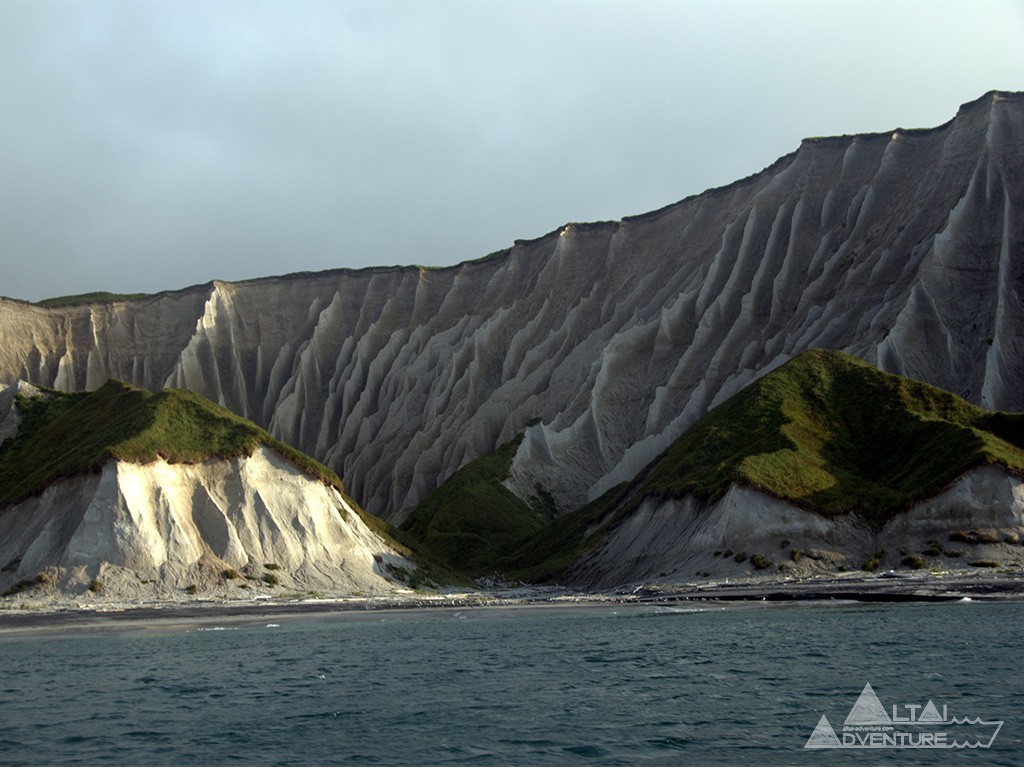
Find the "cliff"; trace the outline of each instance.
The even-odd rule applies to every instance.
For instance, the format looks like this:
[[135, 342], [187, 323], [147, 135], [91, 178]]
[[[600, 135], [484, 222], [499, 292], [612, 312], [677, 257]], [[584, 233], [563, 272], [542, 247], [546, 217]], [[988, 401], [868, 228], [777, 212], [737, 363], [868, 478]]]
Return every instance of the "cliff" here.
[[746, 486], [731, 485], [723, 497], [709, 503], [691, 495], [680, 499], [645, 499], [632, 514], [608, 531], [600, 544], [594, 539], [574, 564], [558, 573], [558, 580], [581, 588], [600, 589], [638, 583], [681, 583], [700, 577], [747, 577], [761, 573], [776, 577], [802, 577], [839, 571], [869, 571], [924, 569], [939, 571], [972, 567], [1021, 570], [1024, 566], [1024, 482], [999, 467], [984, 466], [969, 471], [945, 490], [896, 514], [879, 530], [853, 512], [829, 518]]
[[168, 386], [189, 388], [254, 421], [339, 472], [352, 496], [371, 511], [397, 521], [455, 470], [523, 432], [507, 483], [522, 499], [544, 490], [564, 514], [636, 474], [702, 415], [763, 374], [810, 347], [841, 349], [881, 368], [932, 383], [989, 409], [1024, 410], [1024, 391], [1016, 385], [1024, 372], [1024, 269], [1024, 95], [992, 92], [962, 107], [953, 120], [939, 128], [809, 140], [762, 172], [645, 215], [591, 225], [571, 225], [484, 259], [443, 269], [387, 268], [294, 275], [231, 284], [218, 282], [134, 300], [47, 308], [10, 300], [0, 300], [0, 380], [9, 385], [20, 379], [68, 391], [94, 389], [114, 377], [154, 390]]
[[114, 599], [181, 596], [188, 593], [214, 594], [237, 599], [272, 593], [388, 594], [405, 585], [395, 575], [414, 572], [417, 568], [364, 522], [354, 507], [335, 489], [306, 476], [269, 448], [261, 446], [250, 457], [185, 464], [160, 461], [144, 464], [109, 460], [99, 471], [56, 480], [40, 494], [4, 508], [0, 521], [0, 592], [54, 588], [67, 593]]
[[340, 480], [324, 467], [272, 439], [263, 430], [187, 391], [169, 391], [153, 394], [113, 380], [92, 393], [69, 395], [23, 386], [0, 397], [10, 410], [1, 422], [16, 429], [0, 449], [0, 593], [51, 590], [100, 598], [170, 597], [202, 593], [238, 597], [270, 592], [389, 593], [418, 575], [418, 567], [404, 557], [410, 553], [342, 494]]

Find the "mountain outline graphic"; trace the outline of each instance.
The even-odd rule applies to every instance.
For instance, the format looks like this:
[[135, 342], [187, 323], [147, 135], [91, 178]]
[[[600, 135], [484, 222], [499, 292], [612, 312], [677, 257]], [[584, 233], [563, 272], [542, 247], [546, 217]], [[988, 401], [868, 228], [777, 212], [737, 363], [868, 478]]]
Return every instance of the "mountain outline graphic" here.
[[892, 725], [891, 719], [875, 693], [870, 683], [867, 683], [861, 693], [844, 722], [844, 726], [865, 726]]

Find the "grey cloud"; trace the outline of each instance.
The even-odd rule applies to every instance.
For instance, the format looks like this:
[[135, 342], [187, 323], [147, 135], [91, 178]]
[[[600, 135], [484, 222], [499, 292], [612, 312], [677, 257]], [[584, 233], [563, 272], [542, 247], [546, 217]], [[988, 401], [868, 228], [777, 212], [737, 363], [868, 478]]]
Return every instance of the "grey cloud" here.
[[654, 0], [471, 2], [248, 2], [7, 0], [0, 4], [0, 191], [0, 294], [32, 299], [91, 290], [156, 291], [218, 278], [240, 279], [297, 270], [399, 263], [449, 264], [488, 253], [574, 220], [609, 219], [650, 210], [758, 170], [797, 146], [804, 136], [942, 123], [959, 105], [991, 88], [1022, 89], [1024, 22], [1018, 6], [997, 0], [823, 2], [816, 0], [659, 2]]

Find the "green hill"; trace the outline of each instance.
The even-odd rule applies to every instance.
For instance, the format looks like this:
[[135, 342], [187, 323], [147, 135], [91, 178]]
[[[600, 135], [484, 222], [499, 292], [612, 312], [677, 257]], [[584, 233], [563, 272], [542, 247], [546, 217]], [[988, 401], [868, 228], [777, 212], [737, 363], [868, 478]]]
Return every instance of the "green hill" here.
[[557, 521], [505, 553], [501, 566], [511, 577], [542, 581], [557, 578], [646, 499], [692, 496], [715, 502], [734, 484], [752, 487], [802, 508], [830, 516], [852, 511], [879, 528], [896, 513], [940, 492], [968, 470], [987, 464], [1000, 465], [1012, 473], [1024, 474], [1024, 415], [985, 411], [950, 393], [913, 380], [883, 372], [845, 353], [812, 349], [757, 380], [699, 420], [633, 480], [610, 489], [604, 496]]
[[[233, 459], [252, 455], [259, 445], [265, 445], [307, 474], [344, 492], [341, 480], [332, 470], [270, 435], [255, 424], [188, 390], [168, 389], [155, 394], [114, 379], [91, 393], [64, 393], [43, 388], [41, 397], [16, 396], [16, 405], [22, 417], [16, 436], [0, 445], [0, 505], [18, 502], [40, 492], [56, 480], [99, 469], [109, 459], [145, 464], [160, 459], [173, 463], [194, 463], [214, 459]], [[353, 499], [345, 498], [364, 523], [401, 554], [416, 563], [419, 571], [402, 577], [410, 586], [465, 583], [464, 579], [422, 551], [408, 535], [362, 509]]]
[[553, 501], [540, 490], [530, 501], [524, 501], [503, 486], [517, 448], [523, 438], [519, 435], [489, 455], [471, 462], [456, 472], [425, 498], [402, 524], [401, 529], [435, 558], [450, 568], [475, 576], [493, 572], [500, 558], [532, 535], [545, 529], [552, 521], [555, 513]]
[[[540, 487], [530, 500], [517, 497], [503, 485], [522, 435], [459, 470], [420, 503], [398, 531], [388, 526], [382, 532], [430, 556], [439, 565], [475, 576], [499, 570], [520, 577], [555, 577], [645, 499], [694, 496], [714, 502], [733, 484], [745, 485], [827, 516], [853, 511], [878, 526], [915, 502], [935, 495], [971, 468], [992, 463], [1024, 475], [1024, 415], [987, 412], [956, 396], [920, 382], [885, 373], [841, 352], [814, 350], [801, 355], [753, 383], [699, 420], [641, 473], [580, 510], [558, 518], [553, 501]], [[95, 392], [78, 394], [47, 393], [42, 397], [17, 397], [23, 420], [17, 436], [0, 446], [0, 504], [18, 501], [42, 490], [54, 479], [96, 469], [110, 458], [145, 463], [161, 458], [174, 463], [246, 456], [265, 443], [306, 472], [340, 488], [341, 482], [333, 472], [243, 419], [191, 392], [171, 389], [155, 394], [112, 380]]]
[[161, 458], [170, 462], [194, 463], [213, 458], [228, 459], [251, 455], [259, 444], [266, 444], [305, 472], [341, 489], [341, 480], [330, 469], [278, 440], [250, 422], [190, 391], [170, 389], [154, 394], [113, 379], [94, 392], [66, 394], [48, 390], [42, 397], [17, 396], [16, 404], [23, 418], [17, 435], [0, 446], [0, 504], [12, 503], [36, 494], [58, 478], [94, 470], [110, 459], [146, 464]]
[[699, 420], [645, 471], [637, 496], [678, 497], [691, 494], [714, 501], [734, 483], [753, 487], [807, 509], [830, 515], [854, 511], [880, 523], [917, 501], [935, 495], [968, 470], [984, 464], [999, 464], [1014, 472], [1024, 472], [1024, 414], [989, 413], [952, 394], [923, 383], [880, 371], [849, 355], [836, 351], [810, 350], [758, 380]]

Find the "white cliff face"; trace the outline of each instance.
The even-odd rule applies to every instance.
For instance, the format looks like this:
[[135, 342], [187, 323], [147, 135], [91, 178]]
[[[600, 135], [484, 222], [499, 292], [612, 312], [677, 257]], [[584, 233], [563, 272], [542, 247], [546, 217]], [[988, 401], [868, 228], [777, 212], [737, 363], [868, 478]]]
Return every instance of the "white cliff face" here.
[[484, 260], [444, 269], [397, 268], [331, 272], [200, 286], [135, 302], [51, 310], [0, 300], [0, 382], [28, 381], [70, 390], [95, 388], [112, 376], [149, 388], [187, 387], [247, 417], [339, 472], [353, 496], [372, 512], [396, 521], [457, 468], [527, 429], [508, 484], [526, 497], [541, 483], [566, 512], [635, 474], [708, 410], [759, 376], [810, 347], [840, 348], [880, 367], [947, 389], [987, 408], [1024, 411], [1024, 390], [1015, 384], [1024, 376], [1024, 206], [1024, 94], [990, 94], [963, 107], [953, 121], [937, 129], [811, 140], [757, 175], [644, 215], [601, 224], [572, 225]]
[[[970, 471], [942, 493], [897, 515], [878, 532], [851, 513], [830, 519], [751, 489], [733, 485], [717, 503], [705, 504], [692, 497], [676, 500], [646, 500], [608, 535], [606, 542], [580, 562], [571, 579], [578, 586], [598, 589], [663, 580], [668, 582], [690, 579], [701, 573], [716, 576], [742, 576], [760, 572], [750, 562], [757, 553], [772, 563], [764, 572], [776, 577], [782, 564], [784, 573], [804, 575], [818, 571], [833, 571], [840, 565], [856, 570], [884, 549], [878, 568], [898, 567], [904, 554], [924, 554], [934, 542], [942, 549], [942, 554], [924, 556], [928, 567], [958, 567], [978, 559], [990, 559], [1015, 568], [1024, 565], [1024, 522], [1024, 482], [998, 467], [986, 466]], [[975, 543], [958, 540], [956, 534], [973, 531], [984, 535]], [[735, 556], [741, 552], [746, 556], [740, 563]], [[792, 552], [801, 551], [795, 561]]]
[[200, 591], [239, 595], [270, 589], [261, 579], [271, 573], [281, 589], [322, 591], [334, 594], [391, 592], [397, 586], [381, 574], [391, 565], [416, 570], [366, 526], [337, 490], [312, 479], [262, 445], [251, 457], [228, 461], [210, 461], [200, 464], [169, 464], [162, 461], [141, 465], [110, 461], [99, 472], [58, 481], [40, 495], [0, 511], [0, 592], [23, 580], [33, 581], [41, 573], [65, 590], [83, 592], [98, 578], [105, 596], [126, 597], [180, 593], [194, 584]]
[[0, 444], [16, 435], [22, 420], [20, 412], [14, 405], [16, 396], [21, 395], [34, 398], [46, 397], [44, 393], [37, 387], [24, 381], [19, 381], [13, 386], [0, 390]]

